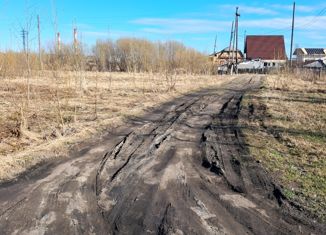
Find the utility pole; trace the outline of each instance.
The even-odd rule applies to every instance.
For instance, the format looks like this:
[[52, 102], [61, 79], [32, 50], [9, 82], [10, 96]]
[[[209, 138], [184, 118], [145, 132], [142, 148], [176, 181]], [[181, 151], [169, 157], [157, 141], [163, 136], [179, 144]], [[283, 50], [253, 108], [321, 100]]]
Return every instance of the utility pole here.
[[232, 48], [232, 56], [231, 65], [231, 69], [230, 74], [233, 75], [234, 69], [235, 55], [234, 50], [235, 52], [235, 43], [236, 33], [236, 29], [234, 26], [233, 33]]
[[293, 45], [294, 33], [295, 13], [296, 4], [294, 1], [293, 5], [293, 9], [292, 22], [292, 26], [291, 37], [291, 41], [290, 56], [290, 65], [292, 68], [292, 61]]
[[217, 34], [215, 37], [214, 50], [214, 55], [215, 57], [217, 43]]
[[57, 49], [60, 53], [61, 47], [61, 41], [60, 32], [58, 32], [57, 35]]
[[26, 49], [26, 35], [27, 31], [23, 28], [21, 31], [22, 40], [23, 46], [23, 50], [25, 54], [27, 50]]
[[27, 57], [29, 54], [29, 33], [30, 32], [26, 31], [26, 47]]
[[39, 57], [40, 69], [43, 70], [42, 54], [41, 51], [41, 42], [40, 27], [40, 18], [38, 14], [37, 16], [37, 20], [38, 36], [38, 43]]
[[[245, 29], [244, 34], [244, 49], [243, 54], [244, 54], [246, 43], [246, 35], [247, 33]], [[244, 60], [246, 60], [246, 57], [244, 57]]]
[[230, 51], [231, 53], [231, 48], [233, 37], [233, 31], [234, 25], [234, 21], [232, 21], [231, 31], [230, 40], [228, 54], [228, 66], [230, 66], [230, 62], [231, 56]]
[[23, 49], [25, 54], [28, 56], [29, 49], [29, 45], [28, 40], [29, 42], [28, 35], [29, 35], [28, 31], [23, 28], [21, 31], [22, 40], [23, 44]]
[[77, 29], [76, 26], [73, 30], [74, 47], [75, 53], [76, 55], [77, 52], [78, 43], [77, 36]]
[[236, 52], [235, 63], [235, 70], [237, 74], [238, 72], [238, 20], [240, 16], [239, 12], [238, 11], [239, 7], [236, 7], [236, 24], [235, 28], [236, 38], [236, 49], [235, 54]]

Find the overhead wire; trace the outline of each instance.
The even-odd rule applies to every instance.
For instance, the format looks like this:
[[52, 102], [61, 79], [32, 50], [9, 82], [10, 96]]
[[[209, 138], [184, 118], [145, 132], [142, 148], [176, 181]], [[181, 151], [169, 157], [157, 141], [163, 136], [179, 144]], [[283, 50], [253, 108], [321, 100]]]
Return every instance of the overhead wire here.
[[[326, 7], [325, 7], [317, 13], [313, 18], [309, 20], [305, 23], [297, 25], [296, 24], [296, 28], [300, 28], [305, 27], [311, 25], [315, 23], [319, 20], [318, 18], [322, 16], [326, 13]], [[289, 26], [282, 28], [266, 32], [266, 34], [269, 34], [277, 32], [282, 32], [290, 30], [292, 28]]]

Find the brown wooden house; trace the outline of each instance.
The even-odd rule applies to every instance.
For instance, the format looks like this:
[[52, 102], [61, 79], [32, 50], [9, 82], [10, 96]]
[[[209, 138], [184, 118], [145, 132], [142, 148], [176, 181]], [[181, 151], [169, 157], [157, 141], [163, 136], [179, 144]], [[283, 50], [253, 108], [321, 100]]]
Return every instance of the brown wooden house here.
[[223, 65], [228, 63], [229, 59], [230, 59], [231, 62], [233, 58], [234, 62], [237, 55], [238, 59], [238, 62], [242, 62], [244, 59], [243, 53], [239, 50], [236, 53], [236, 50], [231, 48], [231, 51], [228, 47], [216, 53], [211, 55], [210, 56], [212, 62], [217, 65]]

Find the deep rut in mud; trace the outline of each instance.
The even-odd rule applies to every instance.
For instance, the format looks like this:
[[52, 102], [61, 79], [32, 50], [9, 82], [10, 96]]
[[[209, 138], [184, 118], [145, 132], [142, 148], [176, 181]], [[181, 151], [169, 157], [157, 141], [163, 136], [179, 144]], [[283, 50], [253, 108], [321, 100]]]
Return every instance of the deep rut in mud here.
[[227, 234], [300, 234], [321, 233], [322, 227], [308, 218], [296, 207], [286, 200], [280, 189], [275, 185], [261, 166], [250, 157], [243, 140], [238, 121], [242, 98], [246, 91], [260, 88], [260, 78], [243, 76], [231, 81], [219, 88], [198, 92], [168, 103], [137, 120], [131, 120], [128, 128], [124, 129], [120, 135], [109, 135], [104, 141], [77, 157], [56, 166], [37, 179], [23, 180], [0, 187], [0, 234]]

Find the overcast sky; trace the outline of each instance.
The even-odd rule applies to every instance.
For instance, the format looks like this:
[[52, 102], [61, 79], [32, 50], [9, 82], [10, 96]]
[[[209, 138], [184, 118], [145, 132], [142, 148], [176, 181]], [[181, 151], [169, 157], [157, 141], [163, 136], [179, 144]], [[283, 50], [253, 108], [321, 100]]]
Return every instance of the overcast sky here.
[[[35, 0], [0, 0], [0, 48], [4, 50], [9, 49], [19, 50], [23, 47], [20, 32], [24, 28], [29, 30], [30, 45], [33, 50], [37, 47], [37, 23], [36, 18], [38, 14], [41, 20], [42, 42], [43, 47], [49, 47], [53, 42], [56, 27], [62, 36], [62, 41], [68, 43], [72, 41], [72, 27], [77, 26], [79, 33], [79, 39], [91, 47], [99, 39], [126, 37], [139, 37], [154, 40], [177, 40], [206, 53], [212, 53], [215, 37], [217, 35], [217, 46], [219, 50], [229, 45], [231, 23], [234, 18], [235, 7], [238, 6], [241, 15], [239, 23], [240, 46], [243, 50], [244, 34], [278, 34], [285, 36], [287, 49], [289, 48], [292, 8], [293, 1], [283, 1], [279, 0], [269, 1], [229, 1], [207, 0], [133, 0]], [[308, 0], [297, 1], [295, 40], [294, 45], [302, 47], [326, 47], [326, 2], [321, 0], [307, 1]]]

